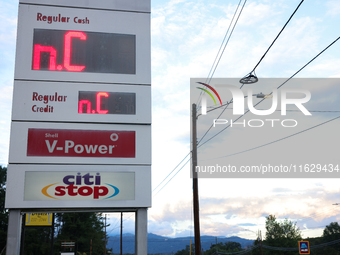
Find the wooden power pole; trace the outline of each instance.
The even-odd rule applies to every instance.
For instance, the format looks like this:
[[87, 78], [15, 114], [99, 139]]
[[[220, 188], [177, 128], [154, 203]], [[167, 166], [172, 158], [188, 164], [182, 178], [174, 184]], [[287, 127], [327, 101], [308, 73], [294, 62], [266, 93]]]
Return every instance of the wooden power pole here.
[[193, 142], [192, 151], [192, 167], [193, 189], [193, 204], [194, 224], [195, 246], [195, 255], [200, 255], [201, 251], [200, 233], [199, 212], [199, 207], [198, 186], [198, 179], [196, 170], [197, 162], [197, 117], [196, 104], [192, 104], [192, 144]]

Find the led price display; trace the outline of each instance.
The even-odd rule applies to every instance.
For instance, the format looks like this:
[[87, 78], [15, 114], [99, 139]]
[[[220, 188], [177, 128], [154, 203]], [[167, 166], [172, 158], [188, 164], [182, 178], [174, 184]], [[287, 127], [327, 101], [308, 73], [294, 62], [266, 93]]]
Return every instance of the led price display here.
[[97, 114], [129, 114], [134, 115], [136, 111], [136, 93], [115, 92], [111, 92], [79, 91], [78, 102], [78, 113]]
[[60, 71], [73, 72], [107, 73], [132, 74], [136, 74], [136, 39], [135, 35], [107, 33], [76, 31], [34, 29], [33, 41], [32, 70]]

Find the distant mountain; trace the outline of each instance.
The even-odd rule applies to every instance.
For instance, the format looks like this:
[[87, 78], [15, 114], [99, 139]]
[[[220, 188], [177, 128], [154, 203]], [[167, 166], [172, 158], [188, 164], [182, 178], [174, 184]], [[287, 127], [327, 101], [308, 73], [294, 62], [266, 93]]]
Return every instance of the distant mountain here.
[[[174, 238], [166, 237], [150, 233], [148, 233], [148, 254], [155, 254], [160, 253], [164, 254], [169, 254], [175, 253], [180, 250], [185, 249], [186, 245], [190, 245], [190, 239], [192, 239], [192, 244], [194, 241], [194, 237], [184, 237]], [[229, 241], [241, 243], [242, 249], [253, 244], [254, 240], [250, 240], [241, 238], [236, 236], [229, 237], [225, 237], [217, 236], [219, 237], [209, 236], [201, 236], [201, 245], [204, 250], [208, 250], [212, 244], [223, 242], [224, 243]], [[123, 235], [123, 253], [129, 253], [133, 254], [135, 251], [135, 235], [128, 233]], [[113, 248], [113, 253], [120, 253], [120, 235], [115, 236], [109, 236], [108, 243], [108, 248]]]

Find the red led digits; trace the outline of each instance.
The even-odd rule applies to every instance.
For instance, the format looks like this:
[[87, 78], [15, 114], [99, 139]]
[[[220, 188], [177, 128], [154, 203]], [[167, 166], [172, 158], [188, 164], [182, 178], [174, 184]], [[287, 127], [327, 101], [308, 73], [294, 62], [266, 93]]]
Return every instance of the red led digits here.
[[41, 52], [49, 52], [50, 56], [49, 63], [49, 70], [53, 71], [54, 70], [56, 69], [56, 59], [57, 51], [51, 46], [34, 45], [33, 67], [34, 70], [40, 70], [40, 60]]
[[136, 93], [124, 92], [116, 92], [94, 91], [79, 91], [78, 98], [78, 113], [91, 114], [113, 114], [132, 115], [136, 115]]
[[107, 114], [108, 110], [102, 110], [101, 107], [101, 99], [104, 95], [104, 97], [108, 97], [109, 96], [107, 92], [98, 92], [96, 96], [96, 109], [99, 114]]
[[44, 52], [49, 53], [49, 65], [48, 70], [53, 71], [57, 70], [62, 71], [64, 67], [68, 71], [76, 72], [80, 72], [84, 70], [86, 66], [84, 65], [71, 65], [72, 38], [78, 38], [81, 40], [87, 40], [87, 36], [84, 32], [68, 31], [64, 37], [64, 56], [63, 65], [56, 65], [57, 54], [57, 50], [52, 46], [44, 46], [40, 44], [35, 44], [33, 52], [33, 70], [41, 70], [41, 53]]
[[80, 100], [79, 103], [78, 109], [78, 113], [83, 113], [83, 107], [85, 103], [86, 106], [86, 113], [91, 113], [91, 102], [88, 100]]
[[78, 113], [84, 113], [84, 109], [83, 111], [84, 105], [86, 105], [86, 112], [87, 114], [91, 113], [106, 114], [108, 113], [108, 110], [105, 110], [101, 109], [102, 99], [102, 97], [109, 97], [109, 94], [106, 92], [98, 92], [96, 95], [96, 110], [92, 110], [92, 105], [90, 101], [85, 99], [79, 101], [78, 109]]
[[86, 66], [72, 65], [71, 64], [71, 42], [74, 37], [78, 38], [81, 40], [85, 40], [87, 39], [86, 35], [82, 32], [81, 32], [70, 31], [65, 34], [64, 45], [64, 67], [69, 71], [79, 72], [83, 70], [85, 67]]

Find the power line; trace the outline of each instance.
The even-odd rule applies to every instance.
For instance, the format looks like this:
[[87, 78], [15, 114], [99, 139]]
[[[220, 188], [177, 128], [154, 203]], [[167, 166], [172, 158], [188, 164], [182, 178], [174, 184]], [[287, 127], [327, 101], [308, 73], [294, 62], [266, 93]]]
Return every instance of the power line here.
[[253, 246], [248, 249], [247, 249], [237, 252], [224, 253], [220, 252], [217, 251], [216, 254], [218, 254], [225, 255], [223, 254], [230, 255], [228, 254], [233, 255], [239, 255], [248, 253], [253, 250], [259, 247], [261, 245], [255, 245], [257, 246]]
[[285, 28], [297, 11], [301, 5], [304, 1], [305, 0], [302, 0], [295, 10], [291, 15], [290, 17], [282, 28], [281, 30], [273, 41], [264, 54], [259, 61], [255, 66], [251, 72], [250, 73], [254, 72], [255, 70], [262, 61], [270, 49], [281, 34]]
[[[276, 247], [265, 245], [263, 245], [263, 249], [264, 248], [272, 250], [289, 251], [297, 251], [300, 249], [297, 247]], [[339, 239], [329, 242], [316, 245], [310, 246], [310, 250], [315, 249], [327, 246], [333, 245], [339, 243], [340, 243], [340, 239]]]
[[184, 164], [171, 178], [161, 187], [157, 193], [152, 196], [156, 196], [169, 182], [183, 169], [186, 164], [190, 161], [191, 157], [190, 156], [189, 160], [187, 160]]
[[[235, 22], [231, 32], [230, 33], [228, 38], [215, 66], [214, 68], [214, 65], [222, 47], [226, 37], [229, 31], [231, 25], [238, 10], [241, 0], [240, 1], [228, 28], [219, 50], [217, 54], [213, 64], [207, 78], [206, 83], [209, 84], [216, 70], [227, 46], [234, 30], [236, 26], [240, 16], [242, 12], [247, 1], [248, 0], [245, 0], [241, 9]], [[200, 99], [203, 92], [201, 92], [199, 97], [197, 101], [197, 106], [199, 109], [200, 102], [201, 104]], [[209, 79], [209, 75], [211, 74], [211, 76]]]
[[211, 80], [217, 68], [217, 66], [218, 66], [222, 56], [228, 43], [233, 32], [236, 26], [241, 14], [242, 14], [242, 12], [247, 1], [248, 0], [245, 0], [238, 16], [235, 22], [231, 32], [225, 45], [222, 52], [214, 69], [214, 70], [211, 75], [211, 78], [210, 78], [208, 83], [210, 83]]
[[[285, 28], [297, 11], [303, 2], [305, 0], [302, 0], [285, 24], [281, 30], [275, 38], [264, 54], [259, 61], [255, 66], [251, 72], [247, 75], [251, 75], [262, 61], [270, 49], [278, 38]], [[204, 138], [211, 129], [212, 128], [212, 124], [203, 136], [199, 142]], [[221, 116], [227, 107], [226, 107], [217, 119]], [[244, 84], [243, 83], [241, 87], [243, 87]], [[209, 84], [211, 80], [210, 78], [209, 82]], [[201, 92], [200, 96], [201, 98], [201, 94], [202, 94]], [[222, 107], [221, 105], [220, 107]]]
[[[207, 79], [208, 80], [211, 73], [213, 69], [214, 69], [212, 76], [211, 74], [210, 81], [216, 69], [230, 39], [236, 25], [244, 7], [247, 0], [245, 0], [245, 1], [240, 12], [234, 25], [226, 43], [221, 54], [220, 53], [224, 43], [229, 31], [235, 17], [239, 8], [240, 4], [242, 0], [240, 0], [238, 5], [235, 11], [232, 19], [227, 30], [223, 40], [216, 56], [212, 66], [209, 72]], [[189, 152], [177, 166], [161, 181], [153, 191], [153, 192], [170, 176], [185, 159], [189, 156], [191, 152]], [[198, 101], [199, 101], [202, 94], [202, 92], [201, 91]], [[220, 55], [216, 65], [215, 64], [218, 57]], [[214, 64], [215, 65], [215, 68], [214, 68]], [[177, 171], [176, 175], [178, 173]], [[157, 194], [159, 191], [156, 193]]]
[[[251, 151], [256, 149], [261, 148], [274, 143], [284, 140], [297, 135], [315, 128], [340, 118], [340, 116], [339, 116], [330, 120], [323, 122], [319, 124], [306, 129], [288, 136], [284, 137], [268, 143], [258, 146], [254, 147], [250, 149], [235, 153], [220, 157], [209, 159], [207, 160], [218, 159], [228, 157], [240, 154]], [[207, 159], [206, 160], [202, 160], [202, 161], [206, 161]]]
[[209, 83], [208, 81], [211, 73], [215, 65], [217, 59], [220, 54], [222, 48], [229, 31], [235, 17], [239, 7], [242, 0], [240, 0], [235, 11], [231, 21], [227, 30], [224, 37], [220, 47], [214, 61], [212, 66], [210, 70], [207, 78], [205, 83]]
[[[259, 61], [255, 66], [251, 72], [250, 71], [249, 75], [255, 71], [255, 70], [262, 61], [270, 49], [283, 31], [292, 18], [303, 2], [305, 0], [302, 0], [285, 24], [281, 30], [275, 38], [264, 54]], [[212, 124], [203, 136], [198, 143], [199, 144], [203, 138], [204, 138], [211, 129], [212, 128]], [[227, 105], [222, 112], [217, 118], [218, 120], [220, 117], [223, 113], [230, 103], [227, 103]], [[199, 97], [199, 101], [200, 100], [202, 92], [201, 92]], [[211, 80], [212, 77], [211, 77], [208, 83], [209, 84]], [[242, 88], [244, 84], [242, 84], [241, 88]], [[222, 107], [222, 106], [218, 107], [215, 109]], [[216, 69], [217, 68], [215, 68], [214, 73]], [[233, 100], [229, 101], [232, 102], [232, 101]]]
[[190, 154], [192, 152], [189, 152], [182, 160], [168, 175], [158, 184], [160, 185], [157, 185], [157, 187], [153, 189], [153, 192], [168, 178], [177, 168]]
[[[330, 47], [337, 42], [340, 38], [339, 36], [336, 40], [335, 40], [319, 53], [302, 67], [291, 76], [283, 83], [279, 86], [276, 88], [278, 89], [282, 87], [284, 85], [301, 71], [318, 57], [323, 53]], [[228, 128], [229, 128], [230, 125], [229, 125], [223, 129], [213, 136], [207, 140], [202, 144], [199, 145], [198, 148], [202, 146], [206, 143], [214, 138]], [[245, 113], [235, 120], [236, 121], [243, 117], [245, 115], [249, 112], [249, 110], [245, 112]], [[264, 101], [266, 99], [263, 99], [259, 101], [254, 107], [258, 105]], [[272, 94], [271, 92], [270, 95]]]
[[[335, 40], [330, 44], [323, 50], [312, 59], [306, 64], [302, 67], [296, 72], [288, 79], [282, 84], [276, 89], [278, 89], [281, 87], [296, 75], [307, 66], [312, 62], [318, 57], [322, 54], [330, 47], [337, 42], [340, 38], [339, 36], [336, 40]], [[199, 145], [198, 148], [202, 146], [206, 143], [208, 142], [225, 130], [231, 125], [229, 125], [223, 129], [219, 132], [207, 140], [202, 144]], [[173, 177], [177, 175], [180, 170], [187, 164], [190, 159], [179, 169], [179, 170], [155, 195], [159, 193], [173, 178]], [[250, 111], [248, 110], [247, 112], [235, 120], [236, 121], [241, 118]], [[178, 166], [171, 171], [171, 172], [162, 182], [173, 172], [175, 171]], [[260, 104], [260, 103], [264, 101], [264, 99], [263, 99], [254, 106], [256, 106]], [[181, 161], [182, 162], [183, 162], [191, 152]], [[300, 6], [303, 1], [302, 0], [299, 6]], [[257, 67], [256, 65], [255, 69]], [[205, 133], [204, 137], [206, 135]], [[202, 140], [201, 138], [200, 142]], [[158, 184], [157, 188], [159, 186]]]

